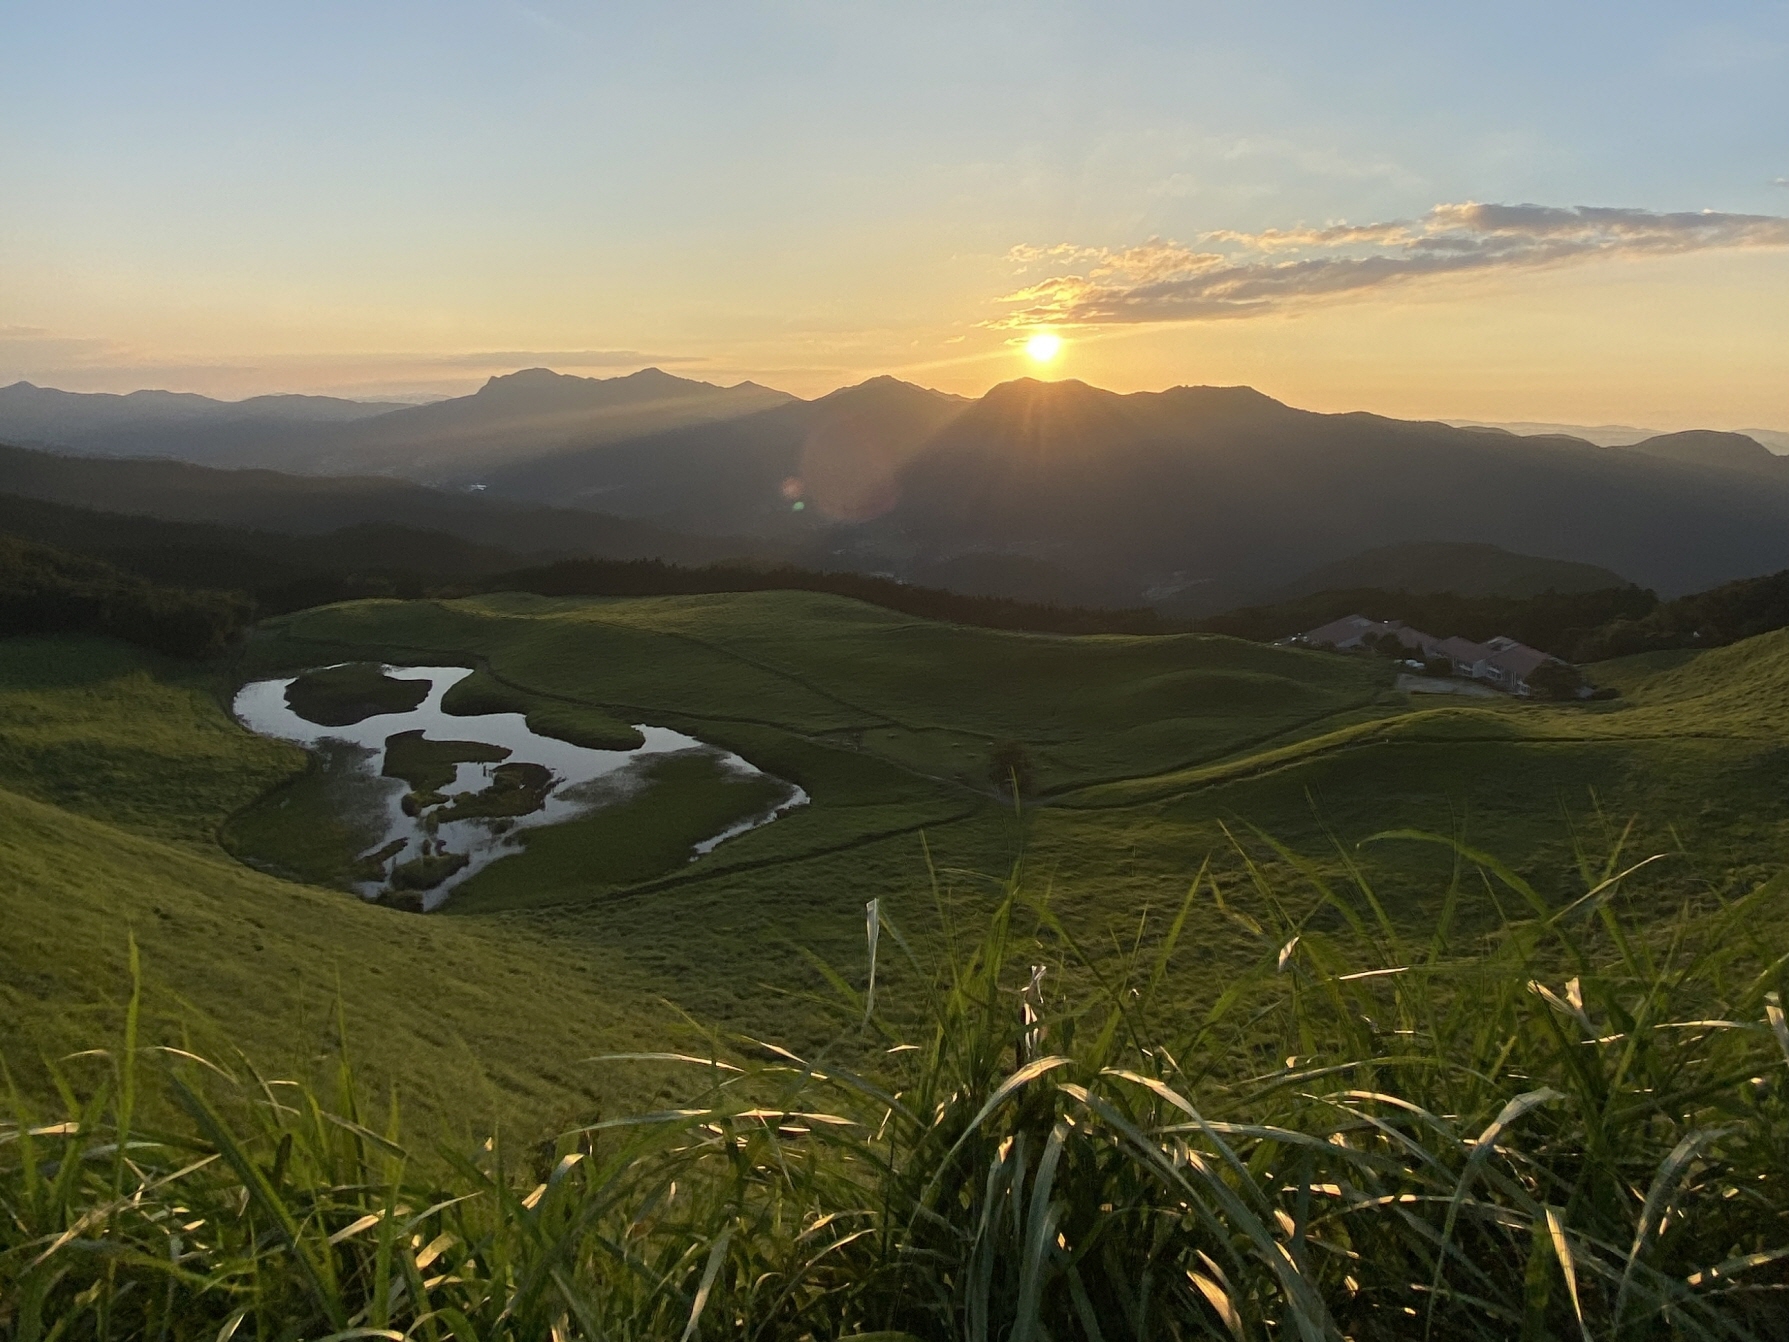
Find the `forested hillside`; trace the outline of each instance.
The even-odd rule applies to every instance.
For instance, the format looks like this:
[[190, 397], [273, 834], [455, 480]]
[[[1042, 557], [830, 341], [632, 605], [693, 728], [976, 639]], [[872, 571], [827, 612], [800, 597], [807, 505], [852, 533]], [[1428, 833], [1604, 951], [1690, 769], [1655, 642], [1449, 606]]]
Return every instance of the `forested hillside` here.
[[199, 591], [153, 584], [104, 563], [0, 535], [0, 637], [33, 634], [104, 634], [175, 656], [202, 658], [219, 654], [246, 628], [251, 614], [250, 603], [232, 594], [209, 590]]

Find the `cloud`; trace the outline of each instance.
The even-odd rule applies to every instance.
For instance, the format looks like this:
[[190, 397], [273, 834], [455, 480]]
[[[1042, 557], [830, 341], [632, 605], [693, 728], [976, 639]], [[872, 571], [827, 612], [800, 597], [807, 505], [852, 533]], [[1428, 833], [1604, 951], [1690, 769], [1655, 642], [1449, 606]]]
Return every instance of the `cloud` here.
[[90, 364], [115, 359], [126, 353], [126, 347], [114, 341], [97, 338], [64, 336], [44, 328], [18, 325], [0, 325], [0, 370], [42, 364]]
[[697, 363], [702, 361], [699, 357], [647, 353], [628, 350], [511, 350], [466, 353], [434, 356], [409, 356], [417, 362], [442, 367], [484, 369], [501, 367], [608, 368]]
[[987, 324], [997, 328], [1191, 321], [1264, 315], [1337, 297], [1359, 295], [1442, 276], [1528, 270], [1616, 257], [1641, 257], [1720, 249], [1789, 247], [1789, 217], [1713, 212], [1660, 213], [1634, 209], [1467, 203], [1437, 205], [1422, 219], [1369, 224], [1204, 234], [1193, 247], [1157, 238], [1123, 250], [1062, 244], [1014, 247], [1009, 258], [1023, 270], [1044, 265], [1073, 273], [1054, 273], [1003, 297], [1015, 310]]
[[114, 339], [60, 334], [46, 328], [0, 324], [0, 385], [19, 379], [72, 391], [127, 391], [149, 386], [198, 391], [217, 396], [240, 396], [298, 389], [332, 394], [383, 396], [415, 392], [433, 396], [471, 392], [486, 375], [542, 366], [568, 371], [601, 370], [630, 371], [650, 365], [677, 366], [706, 363], [702, 357], [614, 349], [542, 350], [267, 353], [215, 359], [144, 350]]

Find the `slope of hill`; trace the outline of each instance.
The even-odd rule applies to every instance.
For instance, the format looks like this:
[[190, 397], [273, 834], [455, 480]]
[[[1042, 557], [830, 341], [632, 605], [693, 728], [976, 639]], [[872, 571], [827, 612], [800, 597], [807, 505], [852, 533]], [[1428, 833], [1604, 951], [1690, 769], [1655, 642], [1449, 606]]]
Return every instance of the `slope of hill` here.
[[537, 368], [492, 378], [475, 394], [417, 406], [351, 402], [319, 397], [259, 397], [231, 404], [188, 394], [144, 391], [125, 396], [75, 394], [17, 384], [0, 390], [0, 439], [46, 443], [96, 455], [154, 457], [232, 467], [260, 466], [314, 474], [391, 474], [432, 484], [476, 474], [492, 465], [570, 446], [604, 442], [748, 413], [791, 400], [787, 395], [749, 382], [727, 388], [651, 370], [609, 379], [568, 376]]
[[[1609, 570], [1669, 596], [1789, 566], [1789, 469], [1743, 435], [1661, 434], [1629, 449], [1598, 448], [1584, 440], [1297, 410], [1247, 388], [1188, 387], [1122, 396], [1075, 382], [1012, 381], [970, 403], [884, 377], [806, 403], [755, 387], [718, 388], [650, 370], [621, 379], [579, 379], [533, 370], [492, 381], [476, 395], [301, 432], [334, 434], [329, 452], [293, 449], [292, 462], [456, 480], [486, 495], [416, 493], [393, 481], [317, 482], [313, 497], [285, 482], [252, 508], [239, 496], [226, 513], [173, 497], [216, 493], [217, 479], [116, 476], [114, 493], [81, 497], [8, 481], [9, 490], [105, 508], [291, 530], [325, 530], [370, 519], [444, 531], [503, 548], [707, 559], [765, 547], [812, 567], [848, 568], [1024, 599], [1133, 605], [1146, 597], [1167, 615], [1199, 616], [1270, 596], [1314, 570], [1372, 547], [1435, 542], [1486, 546]], [[566, 505], [631, 519], [603, 521], [593, 541]], [[562, 505], [554, 512], [515, 510], [524, 502]], [[245, 474], [224, 491], [254, 493]], [[708, 539], [675, 541], [672, 529]]]
[[169, 461], [88, 458], [0, 445], [0, 478], [7, 494], [106, 512], [302, 535], [317, 535], [375, 523], [441, 533], [527, 557], [594, 556], [703, 562], [736, 557], [764, 548], [720, 537], [687, 537], [647, 523], [584, 511], [515, 504], [472, 494], [435, 490], [406, 481], [380, 477], [299, 476], [258, 469], [228, 470]]
[[898, 554], [937, 557], [980, 548], [1026, 553], [1078, 570], [1121, 572], [1143, 582], [1179, 584], [1178, 608], [1192, 614], [1221, 608], [1370, 545], [1422, 540], [1467, 541], [1602, 566], [1670, 594], [1789, 564], [1789, 487], [1558, 438], [1522, 438], [1358, 414], [1322, 415], [1292, 409], [1245, 388], [1185, 388], [1123, 397], [1072, 382], [1045, 384], [1026, 381], [996, 388], [937, 433], [901, 476], [901, 502], [864, 531]]
[[0, 630], [7, 635], [46, 633], [88, 633], [109, 635], [177, 656], [206, 657], [221, 654], [246, 626], [250, 613], [246, 602], [227, 594], [156, 585], [99, 560], [0, 534]]
[[[1609, 451], [1570, 437], [1528, 437], [1358, 414], [1324, 415], [1295, 410], [1247, 388], [1188, 387], [1122, 396], [1076, 382], [1004, 384], [967, 404], [882, 379], [813, 402], [585, 452], [543, 458], [490, 476], [492, 492], [579, 503], [690, 530], [744, 532], [798, 542], [836, 564], [936, 582], [958, 564], [980, 590], [1037, 599], [1050, 574], [1073, 575], [1077, 598], [1132, 604], [1145, 592], [1167, 612], [1196, 616], [1270, 594], [1308, 572], [1370, 547], [1431, 541], [1491, 546], [1604, 569], [1672, 594], [1789, 564], [1789, 478], [1779, 488], [1649, 453]], [[1581, 589], [1593, 575], [1559, 570], [1557, 580]], [[840, 489], [840, 463], [857, 463]]]
[[716, 425], [691, 427], [612, 446], [555, 454], [491, 473], [487, 478], [491, 492], [520, 499], [558, 501], [643, 518], [690, 530], [746, 532], [781, 536], [810, 534], [828, 522], [860, 522], [884, 513], [896, 502], [898, 473], [937, 430], [963, 411], [967, 401], [881, 376], [810, 402], [798, 401]]
[[497, 873], [446, 916], [420, 919], [246, 869], [218, 847], [247, 814], [291, 814], [313, 842], [328, 842], [329, 826], [292, 789], [307, 776], [301, 751], [242, 732], [219, 707], [231, 688], [214, 669], [167, 663], [102, 640], [0, 638], [0, 886], [9, 934], [0, 940], [0, 1012], [33, 1042], [29, 1057], [0, 1045], [28, 1092], [48, 1089], [39, 1060], [85, 1044], [92, 1020], [123, 992], [127, 934], [142, 946], [157, 1041], [178, 1042], [186, 1025], [210, 1048], [224, 1031], [259, 1059], [303, 1070], [321, 1046], [340, 992], [355, 1053], [377, 1086], [396, 1080], [424, 1128], [501, 1117], [529, 1135], [617, 1103], [619, 1078], [575, 1061], [622, 1046], [663, 1047], [682, 1032], [663, 1000], [803, 1046], [814, 1039], [799, 1002], [760, 985], [805, 991], [821, 984], [787, 948], [791, 939], [842, 965], [861, 955], [862, 901], [882, 890], [911, 933], [924, 936], [934, 903], [926, 885], [922, 832], [940, 860], [997, 871], [1007, 863], [1012, 817], [987, 780], [989, 744], [1026, 731], [1047, 783], [1129, 772], [1128, 762], [1204, 758], [1370, 701], [1379, 686], [1374, 666], [1211, 638], [1071, 640], [960, 629], [825, 596], [762, 594], [630, 601], [555, 601], [522, 597], [337, 606], [272, 623], [253, 643], [240, 675], [358, 655], [481, 660], [507, 682], [549, 700], [604, 698], [640, 716], [742, 750], [748, 759], [808, 787], [814, 804], [690, 864], [678, 853], [642, 881], [630, 845], [652, 846], [652, 834], [610, 836], [581, 862]]
[[246, 432], [265, 424], [334, 424], [351, 422], [404, 408], [400, 403], [364, 402], [324, 396], [264, 395], [230, 403], [191, 393], [144, 390], [122, 395], [103, 393], [71, 393], [22, 381], [0, 388], [0, 439], [52, 442], [72, 446], [90, 438], [130, 443], [132, 434], [162, 426], [195, 426], [226, 423]]
[[1775, 454], [1757, 440], [1745, 434], [1704, 430], [1693, 430], [1650, 437], [1630, 445], [1624, 450], [1673, 461], [1723, 470], [1744, 472], [1783, 482], [1789, 482], [1789, 459]]
[[[1371, 661], [1195, 638], [1064, 640], [967, 633], [816, 598], [648, 601], [373, 603], [306, 613], [269, 630], [253, 656], [483, 657], [493, 679], [579, 703], [624, 699], [804, 777], [814, 807], [644, 881], [614, 860], [639, 835], [561, 827], [558, 860], [530, 845], [437, 916], [403, 914], [226, 861], [214, 838], [242, 814], [297, 812], [298, 751], [236, 730], [218, 708], [219, 682], [93, 641], [0, 639], [0, 1046], [11, 1094], [5, 1308], [28, 1337], [40, 1320], [210, 1338], [258, 1312], [289, 1332], [383, 1333], [448, 1319], [460, 1335], [549, 1335], [557, 1318], [602, 1315], [654, 1338], [679, 1331], [714, 1282], [724, 1324], [855, 1338], [892, 1321], [924, 1335], [955, 1315], [941, 1289], [903, 1316], [881, 1302], [833, 1320], [807, 1305], [784, 1327], [790, 1281], [823, 1302], [858, 1280], [901, 1300], [915, 1294], [909, 1262], [1019, 1261], [1037, 1233], [988, 1238], [985, 1198], [921, 1202], [948, 1180], [1001, 1189], [1013, 1155], [1042, 1158], [1071, 1248], [1119, 1218], [1138, 1230], [1098, 1242], [1096, 1291], [1243, 1242], [1223, 1280], [1249, 1290], [1180, 1291], [1152, 1316], [1213, 1334], [1239, 1299], [1269, 1333], [1282, 1318], [1274, 1224], [1296, 1227], [1318, 1189], [1390, 1189], [1319, 1220], [1354, 1246], [1319, 1279], [1345, 1328], [1401, 1337], [1434, 1293], [1411, 1267], [1452, 1233], [1458, 1272], [1477, 1274], [1456, 1333], [1573, 1335], [1578, 1305], [1523, 1264], [1577, 1263], [1589, 1322], [1616, 1336], [1639, 1310], [1611, 1303], [1646, 1190], [1702, 1142], [1710, 1176], [1676, 1184], [1668, 1258], [1641, 1263], [1674, 1314], [1734, 1336], [1773, 1336], [1782, 1058], [1766, 1017], [1782, 968], [1789, 635], [1770, 636], [1627, 680], [1630, 708], [1415, 708], [1388, 694]], [[1043, 792], [1017, 816], [964, 766], [1016, 721], [1043, 765]], [[1232, 1168], [1147, 1203], [1185, 1126], [1186, 1092]], [[1038, 1037], [1018, 1008], [1027, 970], [1043, 986], [1050, 1057], [1014, 1074]], [[863, 1025], [865, 900], [881, 935], [874, 1028]], [[1531, 1184], [1564, 1189], [1598, 1161], [1606, 1197], [1537, 1204]], [[1474, 1176], [1495, 1216], [1489, 1236], [1451, 1215]], [[1714, 1262], [1742, 1283], [1692, 1294], [1681, 1283]], [[1007, 870], [1026, 872], [1031, 902], [996, 913]], [[1069, 1318], [1088, 1292], [1056, 1282], [1051, 1317]], [[1335, 1144], [1338, 1121], [1397, 1142]], [[885, 1137], [899, 1096], [921, 1123]], [[1212, 1216], [1188, 1217], [1188, 1197], [1216, 1188]], [[1589, 1204], [1621, 1209], [1584, 1230]], [[1439, 842], [1382, 831], [1417, 823]], [[1502, 1122], [1499, 1151], [1473, 1138]]]
[[[1450, 425], [1498, 430], [1525, 436], [1541, 435], [1574, 437], [1605, 447], [1627, 447], [1648, 438], [1663, 436], [1658, 430], [1625, 425], [1601, 425], [1593, 426], [1535, 422], [1493, 422], [1469, 420], [1447, 420]], [[1759, 428], [1747, 428], [1739, 431], [1779, 455], [1789, 454], [1789, 432]]]
[[144, 1042], [179, 1044], [185, 1038], [223, 1058], [236, 1041], [269, 1066], [303, 1076], [330, 1050], [337, 1004], [349, 1022], [351, 1050], [381, 1087], [397, 1083], [429, 1129], [446, 1134], [495, 1119], [533, 1129], [614, 1101], [608, 1077], [567, 1064], [625, 1040], [661, 1047], [679, 1028], [624, 963], [593, 940], [566, 973], [544, 976], [538, 966], [555, 955], [523, 919], [486, 929], [455, 921], [399, 920], [346, 896], [261, 875], [226, 855], [215, 836], [230, 815], [307, 767], [301, 750], [242, 732], [219, 708], [215, 673], [137, 653], [104, 639], [0, 638], [0, 893], [8, 932], [0, 941], [0, 1014], [9, 1024], [0, 1048], [15, 1080], [31, 1093], [49, 1086], [44, 1061], [86, 1046], [128, 987], [129, 940], [140, 948], [147, 986]]
[[1495, 545], [1454, 542], [1414, 542], [1372, 549], [1315, 569], [1266, 599], [1278, 602], [1329, 590], [1372, 589], [1418, 593], [1451, 593], [1466, 597], [1528, 597], [1548, 591], [1583, 592], [1629, 586], [1621, 576], [1600, 566], [1512, 553]]
[[[98, 640], [0, 639], [0, 882], [9, 924], [0, 944], [0, 1007], [46, 1055], [95, 1042], [91, 1021], [122, 993], [127, 931], [143, 946], [157, 1039], [230, 1037], [275, 1066], [307, 1067], [337, 993], [375, 1089], [399, 1080], [413, 1119], [434, 1126], [497, 1113], [526, 1135], [618, 1102], [610, 1076], [572, 1060], [676, 1036], [660, 998], [707, 1020], [804, 1047], [817, 1036], [802, 994], [821, 985], [788, 942], [841, 966], [861, 963], [864, 900], [875, 897], [911, 938], [931, 937], [939, 906], [973, 918], [989, 897], [973, 872], [1001, 873], [1019, 853], [1052, 884], [1051, 909], [1086, 946], [1130, 945], [1141, 909], [1178, 906], [1206, 857], [1229, 900], [1246, 903], [1252, 878], [1242, 852], [1295, 885], [1283, 859], [1254, 843], [1244, 820], [1310, 855], [1316, 875], [1364, 863], [1392, 916], [1427, 930], [1450, 880], [1445, 850], [1351, 841], [1405, 825], [1453, 833], [1502, 854], [1550, 895], [1572, 886], [1576, 846], [1603, 844], [1590, 792], [1616, 824], [1635, 814], [1635, 849], [1670, 848], [1647, 899], [1732, 888], [1781, 855], [1789, 834], [1782, 784], [1789, 634], [1771, 634], [1660, 672], [1627, 674], [1621, 703], [1586, 708], [1512, 704], [1440, 709], [1408, 703], [1380, 662], [1196, 636], [1076, 639], [963, 630], [820, 595], [765, 594], [616, 601], [491, 597], [455, 602], [363, 602], [272, 621], [251, 643], [242, 676], [343, 660], [475, 663], [517, 692], [690, 731], [808, 788], [811, 807], [644, 878], [610, 832], [578, 862], [548, 851], [492, 866], [440, 915], [418, 918], [253, 872], [225, 857], [215, 837], [283, 809], [323, 843], [329, 831], [290, 787], [304, 767], [299, 751], [244, 734], [223, 715], [216, 671], [171, 665]], [[1172, 994], [1194, 1013], [1225, 982], [1225, 967], [1272, 951], [1221, 909], [1201, 900], [1191, 909]], [[1035, 793], [1019, 818], [993, 793], [990, 758], [1014, 741], [1031, 757]], [[1489, 896], [1464, 888], [1454, 915], [1465, 928], [1495, 920]], [[48, 1087], [39, 1060], [0, 1044], [29, 1094]], [[1574, 835], [1561, 808], [1589, 819]]]
[[436, 531], [423, 531], [387, 523], [364, 523], [317, 535], [301, 536], [206, 523], [185, 523], [93, 510], [0, 493], [0, 534], [97, 558], [153, 582], [186, 588], [243, 593], [251, 597], [259, 616], [337, 600], [376, 595], [415, 595], [444, 583], [465, 583], [522, 566], [530, 557]]
[[[747, 381], [727, 388], [677, 377], [653, 368], [611, 379], [574, 377], [538, 368], [492, 378], [475, 394], [401, 410], [342, 429], [326, 447], [304, 456], [302, 469], [320, 472], [373, 471], [431, 483], [473, 479], [506, 464], [561, 450], [622, 440], [691, 425], [724, 421], [791, 401], [789, 395]], [[265, 457], [266, 464], [293, 464]]]

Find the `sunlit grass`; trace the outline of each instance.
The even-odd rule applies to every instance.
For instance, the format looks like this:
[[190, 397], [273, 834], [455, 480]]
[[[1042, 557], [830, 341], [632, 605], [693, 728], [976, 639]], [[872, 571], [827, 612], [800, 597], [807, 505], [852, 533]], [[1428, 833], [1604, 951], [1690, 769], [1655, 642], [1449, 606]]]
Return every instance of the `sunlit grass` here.
[[[395, 1105], [363, 1094], [345, 1060], [325, 1082], [264, 1079], [243, 1063], [142, 1046], [133, 1003], [108, 1050], [64, 1061], [61, 1111], [17, 1110], [0, 1141], [0, 1324], [20, 1338], [60, 1336], [837, 1337], [892, 1329], [925, 1338], [1769, 1337], [1782, 1314], [1788, 1244], [1789, 1036], [1779, 1004], [1789, 953], [1784, 879], [1660, 926], [1620, 912], [1652, 869], [1621, 850], [1580, 854], [1578, 897], [1553, 905], [1493, 858], [1414, 833], [1378, 842], [1442, 844], [1458, 873], [1434, 932], [1412, 937], [1383, 914], [1365, 877], [1333, 888], [1297, 853], [1277, 854], [1317, 895], [1308, 914], [1263, 870], [1247, 893], [1199, 875], [1179, 913], [1143, 925], [1119, 959], [1086, 953], [1020, 869], [990, 917], [926, 953], [870, 904], [867, 965], [829, 969], [836, 1041], [806, 1056], [749, 1038], [719, 1034], [702, 1054], [617, 1056], [600, 1066], [683, 1069], [681, 1096], [659, 1111], [571, 1126], [552, 1143], [517, 1150], [502, 1138], [434, 1155], [411, 1144]], [[1193, 911], [1215, 905], [1259, 951], [1205, 1013], [1183, 1021], [1170, 966]], [[1473, 887], [1508, 910], [1491, 936], [1457, 935], [1451, 910]], [[170, 1101], [180, 1120], [148, 1128], [138, 1118], [150, 1094]]]

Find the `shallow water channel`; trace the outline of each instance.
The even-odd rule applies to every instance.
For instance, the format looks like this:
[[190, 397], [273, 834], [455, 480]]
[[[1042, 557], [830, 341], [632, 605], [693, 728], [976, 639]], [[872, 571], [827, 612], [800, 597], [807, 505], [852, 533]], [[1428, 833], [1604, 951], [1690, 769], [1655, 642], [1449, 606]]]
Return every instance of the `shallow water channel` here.
[[[347, 726], [322, 726], [303, 717], [287, 703], [287, 690], [296, 678], [262, 680], [244, 686], [233, 701], [234, 716], [252, 731], [314, 748], [330, 740], [359, 748], [354, 767], [371, 778], [383, 803], [382, 834], [368, 854], [385, 853], [380, 879], [357, 883], [356, 890], [368, 900], [392, 894], [389, 874], [407, 862], [426, 857], [465, 858], [466, 862], [435, 885], [417, 892], [423, 910], [438, 908], [455, 888], [498, 859], [519, 850], [522, 831], [567, 821], [637, 792], [644, 782], [639, 767], [653, 757], [688, 751], [705, 753], [725, 770], [747, 777], [770, 777], [740, 756], [667, 728], [635, 724], [645, 743], [633, 750], [592, 750], [531, 731], [522, 713], [448, 714], [441, 705], [447, 690], [473, 672], [465, 667], [385, 667], [383, 672], [392, 679], [429, 681], [428, 695], [413, 710], [375, 714]], [[453, 782], [439, 789], [440, 804], [406, 809], [407, 784], [400, 778], [382, 776], [389, 739], [418, 730], [425, 741], [482, 743], [509, 751], [500, 764], [456, 762]], [[455, 799], [486, 792], [496, 782], [495, 767], [537, 765], [552, 776], [538, 807], [521, 815], [443, 819]], [[784, 782], [785, 797], [761, 813], [739, 821], [693, 845], [691, 861], [733, 837], [774, 821], [810, 800], [801, 787]]]

